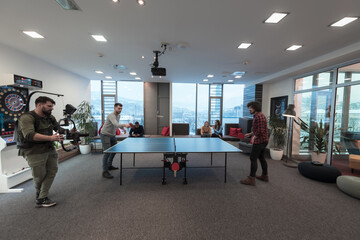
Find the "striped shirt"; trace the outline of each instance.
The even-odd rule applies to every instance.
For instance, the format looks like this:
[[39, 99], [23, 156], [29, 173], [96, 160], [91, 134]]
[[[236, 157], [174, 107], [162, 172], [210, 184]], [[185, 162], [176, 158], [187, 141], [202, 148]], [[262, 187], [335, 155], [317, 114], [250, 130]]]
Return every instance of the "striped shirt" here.
[[268, 138], [268, 131], [267, 122], [266, 118], [263, 113], [259, 112], [255, 113], [252, 126], [253, 130], [253, 135], [255, 135], [254, 144], [268, 143], [269, 139]]

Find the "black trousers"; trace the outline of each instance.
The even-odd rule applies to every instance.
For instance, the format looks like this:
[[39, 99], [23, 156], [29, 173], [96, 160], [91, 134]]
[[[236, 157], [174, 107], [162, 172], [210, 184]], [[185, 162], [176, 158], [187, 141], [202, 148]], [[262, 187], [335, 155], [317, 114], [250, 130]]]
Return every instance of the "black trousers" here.
[[263, 175], [267, 175], [268, 174], [267, 169], [268, 168], [267, 163], [264, 156], [265, 149], [267, 145], [267, 143], [262, 143], [260, 144], [253, 144], [250, 156], [251, 165], [250, 174], [251, 177], [255, 177], [257, 169], [257, 159], [259, 159], [261, 166]]

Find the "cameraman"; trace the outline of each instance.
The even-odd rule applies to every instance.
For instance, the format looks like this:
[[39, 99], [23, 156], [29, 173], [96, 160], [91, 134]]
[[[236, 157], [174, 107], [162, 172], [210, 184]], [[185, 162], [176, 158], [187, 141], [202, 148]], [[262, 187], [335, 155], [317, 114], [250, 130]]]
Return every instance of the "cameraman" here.
[[[49, 191], [58, 170], [58, 155], [55, 149], [53, 141], [61, 141], [64, 139], [63, 135], [57, 135], [60, 127], [55, 118], [51, 113], [55, 104], [54, 100], [45, 96], [40, 96], [35, 101], [36, 108], [32, 111], [24, 114], [18, 120], [19, 131], [22, 133], [26, 147], [20, 148], [19, 155], [24, 157], [28, 162], [29, 166], [31, 167], [34, 185], [36, 192], [36, 207], [50, 207], [56, 205], [56, 202], [51, 200], [48, 196]], [[57, 133], [53, 134], [54, 129]]]
[[[120, 124], [119, 122], [120, 118], [120, 114], [122, 110], [122, 104], [120, 103], [115, 103], [114, 106], [114, 112], [110, 113], [107, 117], [105, 122], [101, 130], [100, 136], [103, 148], [104, 151], [112, 146], [116, 145], [117, 143], [116, 136], [116, 132], [117, 128], [119, 128], [123, 129], [124, 127], [128, 128], [131, 126], [127, 124]], [[103, 170], [102, 177], [110, 179], [114, 177], [110, 174], [109, 170], [114, 170], [119, 168], [117, 167], [112, 166], [113, 159], [115, 155], [115, 153], [104, 153], [103, 160]]]

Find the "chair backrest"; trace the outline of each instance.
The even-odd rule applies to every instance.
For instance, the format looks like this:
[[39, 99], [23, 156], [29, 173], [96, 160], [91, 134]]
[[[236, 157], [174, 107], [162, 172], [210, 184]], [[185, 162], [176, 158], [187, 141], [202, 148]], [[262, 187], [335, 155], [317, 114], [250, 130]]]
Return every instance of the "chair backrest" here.
[[360, 155], [360, 151], [356, 141], [354, 140], [360, 140], [360, 132], [344, 132], [344, 142], [349, 154], [353, 154]]
[[175, 135], [189, 135], [189, 123], [172, 123], [172, 134], [173, 136], [175, 132]]
[[252, 131], [251, 127], [252, 129], [252, 125], [253, 119], [251, 118], [239, 118], [239, 126], [242, 130], [242, 133], [249, 133]]

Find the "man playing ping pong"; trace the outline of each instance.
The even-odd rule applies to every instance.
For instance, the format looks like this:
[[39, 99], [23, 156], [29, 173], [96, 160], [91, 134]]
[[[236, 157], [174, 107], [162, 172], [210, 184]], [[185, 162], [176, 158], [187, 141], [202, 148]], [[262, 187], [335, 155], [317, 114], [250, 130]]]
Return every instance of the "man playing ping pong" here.
[[[114, 106], [114, 112], [110, 113], [107, 117], [105, 122], [101, 130], [100, 136], [103, 148], [103, 150], [105, 150], [117, 144], [116, 135], [116, 129], [119, 128], [123, 129], [125, 127], [127, 128], [132, 127], [128, 124], [120, 124], [119, 122], [120, 118], [120, 114], [122, 110], [122, 104], [120, 103], [115, 103]], [[110, 179], [114, 177], [110, 174], [109, 170], [114, 170], [119, 168], [113, 166], [112, 164], [115, 153], [104, 153], [103, 160], [102, 158], [103, 163], [103, 167], [102, 165], [103, 170], [102, 177]]]

